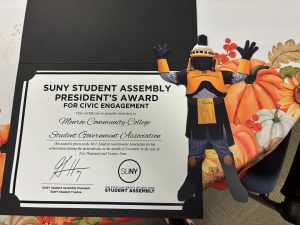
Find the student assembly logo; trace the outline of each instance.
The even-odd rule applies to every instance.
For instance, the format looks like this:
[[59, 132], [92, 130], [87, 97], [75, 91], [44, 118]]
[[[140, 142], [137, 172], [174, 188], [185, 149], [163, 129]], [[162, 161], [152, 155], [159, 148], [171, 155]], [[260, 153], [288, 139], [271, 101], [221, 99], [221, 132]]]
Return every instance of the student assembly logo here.
[[133, 183], [138, 180], [141, 174], [141, 168], [137, 161], [130, 159], [128, 159], [124, 161], [119, 165], [118, 172], [119, 177], [123, 182], [128, 183]]

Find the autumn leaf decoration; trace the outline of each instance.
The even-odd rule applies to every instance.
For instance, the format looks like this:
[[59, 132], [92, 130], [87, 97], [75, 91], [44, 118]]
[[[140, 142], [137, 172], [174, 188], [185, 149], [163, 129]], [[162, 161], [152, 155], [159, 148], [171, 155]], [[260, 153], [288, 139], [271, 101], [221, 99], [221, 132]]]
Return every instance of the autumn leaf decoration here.
[[290, 62], [300, 62], [300, 43], [296, 44], [294, 40], [293, 39], [286, 41], [284, 44], [280, 42], [276, 45], [278, 46], [273, 46], [272, 51], [273, 52], [269, 52], [268, 56], [270, 63], [271, 67], [277, 68], [277, 69], [281, 67], [281, 64], [286, 64]]

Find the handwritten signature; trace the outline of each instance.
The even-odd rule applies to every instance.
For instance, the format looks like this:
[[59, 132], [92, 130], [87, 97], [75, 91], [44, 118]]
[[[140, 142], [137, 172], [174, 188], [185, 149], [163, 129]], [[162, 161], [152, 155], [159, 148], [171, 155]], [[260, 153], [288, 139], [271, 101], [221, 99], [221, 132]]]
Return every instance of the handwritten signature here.
[[[82, 174], [82, 171], [85, 170], [90, 169], [90, 167], [78, 167], [81, 159], [74, 159], [73, 156], [68, 157], [66, 156], [65, 156], [59, 160], [56, 165], [55, 165], [53, 174], [50, 179], [51, 181], [53, 178], [54, 177], [59, 177], [63, 175], [69, 176], [73, 176], [73, 175], [77, 174], [77, 178], [76, 182], [78, 181]], [[75, 174], [73, 173], [75, 172]]]

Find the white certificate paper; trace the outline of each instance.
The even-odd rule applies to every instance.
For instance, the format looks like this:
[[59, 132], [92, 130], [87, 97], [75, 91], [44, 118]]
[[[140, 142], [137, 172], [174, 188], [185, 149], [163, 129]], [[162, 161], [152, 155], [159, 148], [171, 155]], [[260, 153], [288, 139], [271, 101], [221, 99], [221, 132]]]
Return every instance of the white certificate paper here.
[[10, 192], [18, 197], [22, 207], [83, 208], [147, 209], [182, 210], [182, 202], [177, 201], [177, 192], [186, 176], [187, 140], [185, 136], [186, 106], [185, 89], [166, 82], [153, 72], [73, 72], [43, 71], [37, 73], [32, 79], [24, 83], [17, 139]]

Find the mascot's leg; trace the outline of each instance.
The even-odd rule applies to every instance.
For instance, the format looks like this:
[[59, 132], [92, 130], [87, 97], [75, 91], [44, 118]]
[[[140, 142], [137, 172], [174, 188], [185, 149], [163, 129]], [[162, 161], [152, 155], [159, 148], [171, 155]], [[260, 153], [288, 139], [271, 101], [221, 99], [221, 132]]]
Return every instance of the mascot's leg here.
[[241, 202], [243, 203], [248, 201], [248, 193], [244, 186], [242, 184], [238, 176], [237, 171], [234, 160], [233, 155], [230, 151], [228, 147], [228, 145], [226, 139], [221, 139], [219, 140], [211, 140], [211, 143], [218, 155], [225, 177], [227, 185], [227, 186], [232, 196], [236, 201]]
[[185, 201], [192, 198], [194, 195], [198, 190], [202, 190], [202, 165], [203, 157], [205, 149], [207, 142], [206, 140], [200, 140], [191, 138], [190, 140], [189, 138], [189, 150], [188, 165], [188, 169], [187, 176], [184, 182], [178, 192], [178, 196], [177, 196], [179, 201]]

